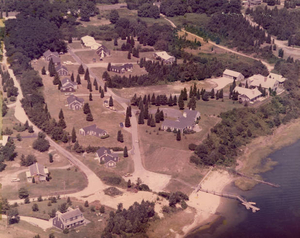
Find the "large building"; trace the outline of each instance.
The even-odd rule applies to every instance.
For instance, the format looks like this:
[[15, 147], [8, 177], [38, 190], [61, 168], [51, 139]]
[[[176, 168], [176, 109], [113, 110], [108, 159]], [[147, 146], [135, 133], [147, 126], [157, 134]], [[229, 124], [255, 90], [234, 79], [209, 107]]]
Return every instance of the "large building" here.
[[89, 35], [82, 37], [81, 40], [82, 44], [86, 47], [90, 47], [92, 49], [96, 50], [102, 45], [98, 43], [97, 43], [94, 38], [95, 37], [87, 36]]
[[239, 101], [244, 102], [252, 102], [254, 101], [262, 95], [262, 93], [256, 88], [252, 89], [236, 86], [233, 91], [237, 92], [239, 94], [238, 99]]
[[162, 124], [161, 127], [162, 130], [165, 130], [170, 129], [171, 131], [175, 130], [179, 130], [182, 132], [185, 130], [193, 130], [196, 124], [195, 123], [200, 117], [200, 112], [193, 110], [185, 109], [182, 116], [177, 119], [178, 120], [173, 120], [165, 119]]

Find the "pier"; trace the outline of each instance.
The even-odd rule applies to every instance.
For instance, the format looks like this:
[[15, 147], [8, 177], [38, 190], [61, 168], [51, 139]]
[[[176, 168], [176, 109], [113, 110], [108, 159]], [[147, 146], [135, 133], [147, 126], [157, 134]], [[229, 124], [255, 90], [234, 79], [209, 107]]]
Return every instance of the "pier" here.
[[244, 177], [255, 181], [260, 183], [268, 185], [274, 187], [280, 187], [280, 185], [276, 184], [275, 184], [261, 180], [253, 178], [242, 173], [235, 171], [234, 171], [236, 174], [242, 177]]
[[253, 206], [257, 204], [254, 202], [248, 202], [246, 199], [239, 195], [225, 193], [221, 193], [213, 191], [205, 190], [198, 186], [198, 189], [197, 187], [196, 192], [200, 191], [211, 194], [222, 197], [233, 199], [239, 200], [246, 208], [247, 210], [252, 209], [252, 212], [255, 213], [255, 212], [260, 210], [261, 209], [255, 206]]

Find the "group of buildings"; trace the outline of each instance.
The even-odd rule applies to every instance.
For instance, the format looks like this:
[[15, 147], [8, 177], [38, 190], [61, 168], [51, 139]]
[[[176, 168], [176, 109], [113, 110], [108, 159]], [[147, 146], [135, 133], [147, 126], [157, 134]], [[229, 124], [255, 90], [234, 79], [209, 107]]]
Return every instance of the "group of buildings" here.
[[103, 60], [103, 58], [109, 56], [110, 54], [110, 50], [108, 48], [101, 44], [96, 42], [96, 41], [93, 37], [86, 35], [88, 36], [81, 37], [81, 42], [84, 47], [90, 48], [94, 50], [96, 50], [97, 55], [99, 56], [100, 60]]
[[236, 81], [237, 86], [233, 89], [233, 91], [238, 92], [239, 96], [238, 97], [239, 101], [244, 102], [253, 102], [263, 95], [262, 94], [262, 93], [259, 89], [265, 90], [267, 94], [268, 95], [270, 91], [277, 92], [277, 91], [283, 84], [286, 79], [280, 75], [272, 73], [271, 73], [267, 76], [262, 76], [264, 75], [257, 74], [245, 79], [245, 77], [240, 73], [232, 70], [226, 69], [223, 73], [223, 78], [229, 78]]

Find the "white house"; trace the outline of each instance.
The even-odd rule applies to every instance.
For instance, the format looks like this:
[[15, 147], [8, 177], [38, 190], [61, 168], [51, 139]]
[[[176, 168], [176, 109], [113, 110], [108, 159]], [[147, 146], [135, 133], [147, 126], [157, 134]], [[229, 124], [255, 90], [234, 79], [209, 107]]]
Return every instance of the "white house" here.
[[242, 74], [239, 72], [227, 69], [223, 72], [223, 77], [227, 78], [231, 78], [233, 80], [239, 81], [244, 80], [244, 78], [243, 74]]
[[175, 57], [174, 56], [170, 56], [166, 51], [163, 51], [159, 52], [155, 52], [154, 54], [154, 58], [159, 59], [160, 59], [165, 63], [170, 64], [174, 62], [175, 61]]
[[86, 47], [90, 47], [92, 49], [96, 50], [102, 45], [98, 43], [97, 43], [94, 38], [95, 37], [87, 36], [89, 35], [82, 37], [81, 40], [82, 44]]
[[273, 73], [270, 73], [267, 78], [270, 79], [274, 79], [278, 81], [279, 85], [282, 85], [286, 79], [287, 78], [285, 78], [281, 75]]
[[262, 93], [256, 88], [252, 89], [236, 86], [233, 91], [238, 92], [239, 96], [238, 97], [239, 100], [243, 102], [245, 101], [247, 102], [252, 101], [252, 102], [254, 101], [262, 95]]
[[271, 78], [263, 76], [264, 75], [256, 74], [258, 75], [254, 75], [250, 77], [249, 76], [248, 83], [249, 87], [252, 88], [257, 88], [261, 85], [262, 88], [265, 89], [273, 89], [271, 90], [276, 91], [279, 84], [279, 83], [276, 79], [271, 77]]

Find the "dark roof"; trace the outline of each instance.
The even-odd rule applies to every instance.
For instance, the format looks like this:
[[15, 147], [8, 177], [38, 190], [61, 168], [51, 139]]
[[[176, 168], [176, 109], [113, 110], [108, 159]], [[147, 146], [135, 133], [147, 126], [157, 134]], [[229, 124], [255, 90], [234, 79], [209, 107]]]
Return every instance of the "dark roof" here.
[[188, 127], [193, 125], [197, 118], [197, 114], [200, 112], [193, 110], [185, 109], [183, 113], [183, 116], [179, 117], [178, 120], [171, 120], [165, 119], [162, 124], [163, 128], [164, 127], [176, 128], [182, 130]]
[[105, 154], [111, 154], [111, 153], [110, 149], [109, 149], [105, 147], [101, 147], [97, 150], [96, 154], [97, 153], [99, 157]]
[[45, 51], [47, 52], [44, 52], [43, 56], [46, 58], [48, 58], [50, 56], [54, 56], [59, 58], [59, 56], [58, 52], [53, 52], [49, 50]]
[[73, 95], [72, 95], [68, 97], [67, 100], [68, 104], [70, 104], [75, 101], [77, 101], [83, 104], [84, 100], [83, 98], [79, 98]]
[[45, 167], [43, 165], [36, 163], [32, 164], [29, 168], [29, 169], [31, 176], [36, 175], [42, 175], [46, 176], [46, 174], [44, 170]]
[[127, 63], [122, 66], [127, 69], [128, 68], [133, 68], [133, 64], [129, 64]]
[[105, 134], [106, 132], [106, 131], [97, 127], [96, 124], [91, 125], [83, 128], [80, 128], [86, 132], [90, 131], [94, 131], [99, 134]]
[[68, 70], [65, 66], [61, 65], [59, 65], [54, 69], [57, 71], [61, 70], [62, 69], [66, 70], [67, 72]]
[[70, 84], [73, 86], [77, 85], [77, 83], [76, 82], [72, 82], [69, 78], [65, 78], [61, 80], [62, 86], [65, 87], [65, 85]]
[[102, 45], [101, 46], [100, 45], [96, 51], [97, 54], [100, 54], [103, 50], [105, 54], [110, 54], [110, 51], [106, 46]]
[[112, 64], [111, 69], [115, 69], [121, 71], [122, 69], [126, 70], [125, 69], [123, 66], [113, 65]]
[[81, 216], [82, 214], [82, 213], [79, 208], [74, 209], [70, 210], [65, 213], [61, 214], [61, 218], [64, 218], [62, 219], [67, 220], [76, 216]]

